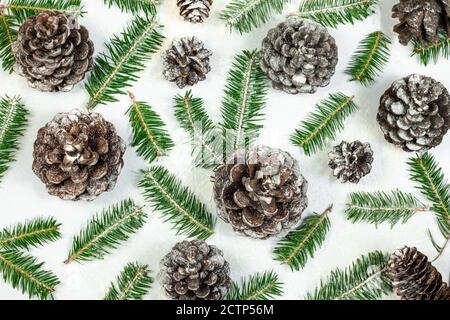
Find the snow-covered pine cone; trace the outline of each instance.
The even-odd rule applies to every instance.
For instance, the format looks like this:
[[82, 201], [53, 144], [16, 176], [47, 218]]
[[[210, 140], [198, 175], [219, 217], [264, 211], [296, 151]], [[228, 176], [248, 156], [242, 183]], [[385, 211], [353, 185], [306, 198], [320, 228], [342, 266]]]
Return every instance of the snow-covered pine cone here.
[[180, 9], [180, 15], [185, 18], [183, 19], [192, 23], [203, 23], [205, 19], [209, 17], [212, 4], [214, 0], [177, 0], [177, 5]]

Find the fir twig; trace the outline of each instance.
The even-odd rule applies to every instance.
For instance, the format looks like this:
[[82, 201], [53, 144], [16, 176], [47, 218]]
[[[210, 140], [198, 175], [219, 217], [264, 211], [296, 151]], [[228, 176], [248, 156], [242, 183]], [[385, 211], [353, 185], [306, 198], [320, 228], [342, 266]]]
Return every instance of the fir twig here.
[[14, 161], [15, 152], [19, 149], [19, 139], [24, 133], [27, 122], [28, 111], [25, 108], [20, 97], [15, 97], [11, 98], [7, 96], [0, 99], [0, 181], [9, 167], [10, 162]]
[[291, 138], [292, 143], [303, 148], [306, 155], [310, 155], [319, 151], [325, 148], [326, 139], [334, 140], [336, 136], [337, 132], [341, 131], [344, 127], [344, 120], [352, 113], [358, 109], [357, 105], [353, 102], [354, 96], [349, 97], [341, 93], [337, 93], [335, 94], [331, 94], [327, 100], [323, 100], [317, 107], [317, 111], [310, 114], [306, 120], [301, 123], [300, 128], [295, 131]]
[[413, 48], [411, 56], [415, 56], [418, 55], [420, 62], [426, 66], [431, 62], [437, 63], [440, 57], [445, 59], [449, 59], [450, 55], [450, 38], [445, 32], [441, 31], [440, 34], [439, 39], [436, 43], [432, 44], [425, 45], [420, 41], [416, 39], [413, 39]]
[[166, 221], [173, 222], [173, 228], [177, 230], [177, 234], [183, 234], [189, 237], [196, 237], [200, 239], [205, 239], [212, 235], [215, 223], [215, 219], [211, 213], [207, 211], [205, 205], [201, 203], [188, 187], [183, 187], [181, 182], [164, 168], [159, 166], [155, 166], [142, 172], [142, 177], [139, 183], [139, 187], [142, 188], [145, 199], [153, 204], [154, 209], [160, 211], [166, 217]]
[[392, 286], [387, 271], [387, 265], [388, 256], [378, 251], [375, 251], [359, 258], [349, 267], [332, 271], [326, 281], [321, 281], [319, 287], [315, 289], [314, 293], [308, 293], [305, 299], [312, 300], [375, 300], [392, 291]]
[[159, 2], [158, 0], [103, 0], [105, 4], [109, 7], [116, 6], [122, 11], [129, 12], [135, 14], [139, 14], [141, 11], [148, 15], [155, 15], [157, 10], [157, 6]]
[[148, 292], [153, 282], [153, 278], [149, 276], [150, 271], [147, 265], [143, 265], [136, 262], [127, 264], [117, 279], [116, 283], [112, 283], [107, 293], [104, 298], [104, 300], [142, 300], [143, 298]]
[[132, 83], [138, 80], [138, 72], [144, 70], [145, 66], [145, 62], [149, 60], [152, 54], [156, 52], [160, 47], [164, 38], [159, 32], [160, 26], [156, 22], [155, 16], [146, 18], [140, 17], [136, 17], [134, 21], [119, 35], [114, 36], [107, 46], [107, 53], [100, 54], [97, 58], [92, 71], [90, 79], [86, 85], [86, 89], [91, 97], [86, 107], [89, 111], [99, 104], [104, 104], [118, 101], [116, 95], [126, 94], [125, 88], [131, 86]]
[[361, 41], [357, 50], [352, 57], [349, 65], [345, 72], [346, 74], [350, 75], [353, 81], [359, 81], [362, 85], [367, 86], [375, 82], [375, 78], [381, 73], [388, 61], [390, 56], [389, 47], [391, 40], [384, 34], [380, 31], [378, 31], [370, 34]]
[[0, 249], [21, 249], [28, 250], [32, 247], [37, 247], [49, 242], [55, 241], [61, 238], [60, 225], [52, 216], [48, 218], [36, 218], [30, 221], [26, 221], [24, 224], [20, 223], [12, 227], [3, 229], [0, 233]]
[[314, 214], [306, 218], [300, 227], [293, 231], [289, 232], [289, 234], [279, 242], [273, 251], [277, 260], [290, 266], [292, 270], [299, 270], [305, 266], [309, 257], [313, 257], [316, 250], [321, 247], [330, 228], [331, 224], [328, 214], [332, 211], [332, 205], [321, 214]]
[[131, 105], [126, 113], [129, 117], [129, 121], [133, 131], [132, 146], [137, 148], [137, 153], [149, 162], [151, 162], [157, 158], [164, 155], [173, 148], [174, 144], [167, 131], [165, 128], [165, 124], [157, 113], [152, 108], [148, 103], [137, 101], [132, 93], [128, 93], [131, 99]]
[[227, 294], [226, 299], [229, 300], [267, 300], [272, 299], [283, 294], [282, 288], [283, 284], [278, 280], [278, 276], [273, 270], [262, 273], [257, 273], [246, 278], [241, 280], [240, 284], [233, 282]]
[[392, 227], [398, 223], [405, 223], [418, 212], [423, 212], [431, 210], [427, 207], [411, 194], [403, 192], [399, 190], [393, 190], [388, 193], [379, 191], [371, 193], [365, 192], [354, 192], [350, 194], [351, 202], [347, 206], [346, 212], [347, 219], [354, 223], [361, 222], [365, 222], [374, 224], [377, 226], [382, 223], [389, 223]]
[[13, 51], [13, 44], [17, 37], [17, 33], [18, 25], [16, 21], [12, 16], [8, 15], [0, 7], [0, 58], [2, 61], [2, 68], [9, 73], [13, 73], [13, 68], [15, 64], [15, 57]]
[[130, 235], [134, 233], [142, 227], [146, 221], [147, 217], [142, 206], [138, 206], [132, 199], [127, 199], [104, 210], [88, 222], [86, 227], [81, 231], [79, 235], [74, 237], [71, 251], [65, 263], [69, 263], [73, 261], [90, 261], [96, 259], [103, 259], [106, 254], [109, 254], [111, 249], [115, 249], [123, 242], [129, 239]]

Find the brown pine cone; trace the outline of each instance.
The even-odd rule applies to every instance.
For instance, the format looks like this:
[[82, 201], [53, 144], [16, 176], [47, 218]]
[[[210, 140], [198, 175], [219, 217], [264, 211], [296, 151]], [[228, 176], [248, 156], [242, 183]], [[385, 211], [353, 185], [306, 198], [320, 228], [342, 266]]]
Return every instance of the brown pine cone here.
[[404, 300], [450, 300], [450, 289], [447, 284], [443, 282], [441, 274], [428, 262], [428, 258], [414, 247], [409, 247], [405, 246], [394, 253], [389, 259], [388, 266], [390, 276], [397, 294]]
[[104, 119], [99, 113], [93, 113], [87, 114], [80, 110], [74, 110], [69, 113], [59, 113], [48, 123], [38, 131], [38, 135], [34, 145], [33, 158], [34, 156], [33, 169], [34, 173], [46, 184], [49, 194], [68, 200], [93, 200], [102, 193], [113, 189], [123, 166], [123, 157], [126, 147], [122, 139], [117, 135], [115, 127]]
[[162, 285], [166, 293], [174, 299], [183, 300], [222, 300], [231, 285], [229, 263], [224, 259], [222, 251], [216, 247], [212, 246], [201, 240], [193, 240], [191, 241], [182, 241], [175, 245], [171, 252], [166, 255], [161, 262], [161, 279]]
[[74, 85], [84, 79], [85, 75], [92, 67], [93, 61], [94, 46], [85, 27], [79, 25], [76, 18], [56, 12], [45, 12], [31, 17], [20, 27], [17, 40], [14, 44], [13, 49], [17, 62], [16, 71], [27, 79], [30, 86], [41, 91], [70, 91]]
[[180, 9], [180, 15], [185, 18], [183, 19], [192, 23], [203, 23], [205, 19], [209, 17], [210, 12], [210, 8], [214, 0], [177, 0], [177, 5]]
[[219, 215], [225, 222], [230, 223], [235, 231], [254, 238], [266, 239], [292, 227], [300, 221], [302, 213], [307, 206], [307, 182], [300, 172], [298, 162], [288, 153], [278, 149], [273, 149], [266, 146], [260, 146], [246, 152], [242, 150], [237, 152], [227, 164], [218, 168], [215, 174], [214, 195]]

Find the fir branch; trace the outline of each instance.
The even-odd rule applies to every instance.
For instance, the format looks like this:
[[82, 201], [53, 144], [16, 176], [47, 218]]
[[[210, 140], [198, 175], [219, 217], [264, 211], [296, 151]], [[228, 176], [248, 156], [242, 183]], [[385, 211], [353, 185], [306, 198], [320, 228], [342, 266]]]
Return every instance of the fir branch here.
[[30, 221], [26, 221], [24, 224], [20, 223], [12, 227], [3, 229], [0, 233], [0, 249], [12, 249], [16, 250], [21, 249], [28, 250], [32, 247], [36, 247], [41, 246], [49, 242], [55, 241], [61, 238], [60, 225], [52, 216], [48, 218], [36, 218]]
[[221, 146], [221, 141], [220, 136], [215, 126], [203, 106], [203, 99], [193, 97], [191, 91], [187, 91], [184, 96], [178, 95], [174, 99], [175, 116], [181, 127], [187, 131], [191, 137], [192, 147], [192, 153], [194, 156], [194, 161], [196, 166], [204, 168], [213, 168], [225, 162], [220, 150]]
[[399, 190], [393, 190], [388, 193], [380, 191], [371, 193], [365, 192], [354, 192], [350, 194], [351, 202], [347, 207], [345, 212], [348, 220], [354, 223], [361, 222], [365, 222], [374, 224], [377, 226], [382, 223], [389, 223], [392, 227], [398, 223], [405, 223], [418, 212], [423, 212], [431, 210], [427, 207], [411, 194], [403, 192]]
[[143, 265], [136, 262], [127, 264], [117, 279], [116, 283], [112, 283], [107, 293], [104, 298], [104, 300], [142, 300], [143, 298], [148, 292], [153, 282], [153, 278], [149, 276], [150, 271], [147, 265]]
[[349, 65], [345, 72], [346, 74], [350, 75], [353, 81], [359, 81], [362, 85], [367, 86], [375, 82], [375, 78], [381, 73], [388, 61], [390, 56], [389, 47], [391, 40], [384, 34], [380, 31], [378, 31], [370, 34], [361, 41], [357, 50], [352, 57]]
[[387, 271], [387, 266], [388, 256], [378, 251], [375, 251], [359, 258], [349, 267], [342, 270], [340, 269], [333, 270], [326, 281], [321, 281], [319, 287], [315, 289], [314, 293], [308, 293], [305, 299], [312, 300], [375, 300], [392, 291], [392, 286]]
[[158, 157], [163, 156], [175, 146], [170, 136], [165, 128], [165, 124], [157, 113], [152, 108], [148, 103], [136, 101], [133, 94], [129, 93], [132, 104], [126, 113], [129, 118], [133, 133], [132, 146], [137, 148], [137, 153], [150, 163]]
[[420, 40], [414, 39], [412, 40], [413, 48], [411, 56], [415, 56], [418, 55], [420, 62], [426, 66], [432, 62], [437, 63], [440, 57], [446, 59], [450, 59], [450, 37], [442, 30], [439, 35], [439, 39], [436, 43], [432, 44], [423, 44]]
[[282, 285], [284, 284], [279, 281], [278, 276], [273, 270], [262, 273], [257, 273], [246, 278], [241, 280], [240, 284], [233, 282], [227, 294], [226, 299], [229, 300], [267, 300], [272, 299], [283, 294]]
[[19, 148], [19, 139], [24, 133], [27, 122], [28, 111], [25, 108], [20, 97], [17, 96], [12, 98], [6, 97], [0, 99], [0, 181], [9, 167], [10, 162], [14, 161], [15, 154]]
[[220, 18], [225, 21], [227, 26], [240, 32], [241, 34], [249, 32], [253, 29], [259, 27], [268, 22], [273, 15], [282, 13], [285, 6], [291, 2], [291, 0], [231, 0], [220, 14]]
[[0, 250], [0, 272], [2, 273], [4, 281], [11, 284], [13, 288], [16, 288], [22, 291], [22, 293], [27, 293], [30, 298], [34, 296], [40, 299], [53, 299], [53, 295], [55, 288], [60, 282], [56, 276], [51, 272], [42, 269], [43, 263], [39, 263], [36, 258], [25, 254], [19, 251], [11, 250]]
[[134, 14], [139, 14], [141, 11], [148, 15], [155, 15], [157, 10], [157, 6], [159, 2], [158, 0], [103, 0], [106, 5], [110, 8], [113, 6], [117, 6], [120, 10]]
[[111, 249], [115, 249], [123, 242], [129, 239], [130, 235], [136, 232], [143, 226], [147, 218], [142, 206], [138, 206], [132, 199], [127, 199], [104, 210], [88, 222], [86, 227], [81, 231], [79, 235], [74, 237], [71, 251], [68, 258], [64, 263], [69, 263], [73, 261], [90, 261], [96, 259], [103, 259], [105, 255], [109, 254]]
[[353, 24], [357, 21], [361, 21], [375, 13], [375, 7], [377, 6], [378, 0], [303, 0], [300, 5], [296, 15], [305, 18], [310, 19], [325, 26], [334, 28], [341, 24], [349, 23]]
[[257, 137], [262, 126], [263, 115], [262, 111], [265, 106], [266, 95], [268, 91], [267, 78], [259, 66], [260, 56], [259, 52], [255, 51], [250, 52], [246, 50], [236, 56], [232, 68], [229, 73], [221, 110], [223, 122], [222, 127], [225, 133], [226, 141], [230, 143], [233, 151], [241, 148], [251, 143]]
[[16, 62], [13, 50], [13, 44], [17, 37], [17, 33], [18, 25], [16, 21], [12, 16], [8, 15], [0, 8], [0, 58], [2, 61], [2, 68], [9, 73], [13, 73], [13, 68]]
[[352, 113], [359, 109], [353, 101], [354, 96], [349, 97], [341, 93], [337, 93], [335, 94], [331, 94], [327, 100], [323, 100], [317, 107], [317, 111], [310, 114], [306, 120], [301, 123], [300, 128], [295, 131], [291, 138], [292, 143], [303, 148], [306, 155], [310, 155], [319, 151], [325, 148], [326, 139], [334, 140], [337, 133], [341, 131], [344, 127], [344, 120]]
[[212, 214], [208, 212], [204, 204], [201, 203], [188, 187], [183, 187], [181, 182], [164, 168], [159, 166], [154, 166], [147, 170], [142, 170], [142, 177], [138, 186], [142, 188], [145, 199], [153, 204], [154, 209], [160, 211], [166, 217], [165, 221], [169, 221], [173, 223], [173, 228], [177, 230], [177, 234], [183, 234], [189, 237], [196, 237], [200, 239], [205, 239], [212, 235], [214, 226], [216, 221]]
[[99, 104], [104, 104], [118, 101], [116, 95], [127, 94], [124, 88], [128, 87], [139, 78], [137, 73], [145, 69], [145, 62], [149, 60], [152, 54], [156, 52], [160, 47], [164, 38], [159, 32], [160, 26], [156, 22], [155, 16], [146, 18], [140, 17], [136, 17], [134, 21], [119, 35], [114, 36], [107, 46], [108, 53], [100, 54], [97, 58], [90, 77], [86, 85], [86, 89], [91, 97], [86, 107], [89, 111]]
[[277, 260], [287, 264], [291, 267], [291, 270], [299, 270], [305, 266], [309, 257], [314, 257], [314, 252], [321, 247], [330, 228], [331, 224], [328, 214], [332, 211], [332, 205], [321, 214], [314, 214], [306, 218], [300, 227], [295, 230], [290, 232], [286, 237], [279, 242], [273, 251]]

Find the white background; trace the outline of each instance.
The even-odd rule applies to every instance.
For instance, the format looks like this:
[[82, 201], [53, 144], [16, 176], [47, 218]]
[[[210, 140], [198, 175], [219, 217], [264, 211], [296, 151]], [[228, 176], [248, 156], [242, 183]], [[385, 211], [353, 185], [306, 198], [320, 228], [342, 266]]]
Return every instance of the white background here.
[[[260, 143], [287, 150], [299, 160], [303, 173], [309, 182], [309, 206], [304, 214], [321, 211], [333, 202], [335, 208], [331, 215], [332, 227], [323, 246], [301, 271], [295, 272], [273, 260], [272, 251], [277, 239], [261, 241], [239, 236], [233, 232], [230, 226], [218, 220], [215, 234], [207, 241], [221, 248], [231, 265], [231, 276], [235, 280], [258, 271], [275, 269], [284, 285], [283, 299], [301, 299], [336, 267], [345, 267], [361, 255], [376, 250], [391, 252], [404, 245], [415, 246], [432, 258], [436, 254], [426, 234], [428, 228], [441, 240], [432, 213], [420, 213], [406, 224], [395, 227], [383, 226], [377, 229], [373, 225], [353, 224], [345, 220], [344, 209], [350, 192], [360, 190], [372, 191], [398, 188], [420, 195], [408, 179], [406, 161], [411, 155], [386, 143], [375, 119], [380, 97], [393, 81], [412, 73], [419, 73], [434, 77], [450, 89], [449, 62], [444, 60], [426, 67], [420, 65], [416, 59], [410, 57], [410, 48], [401, 46], [391, 31], [395, 22], [391, 17], [391, 8], [396, 0], [383, 0], [381, 6], [381, 11], [362, 22], [330, 30], [339, 47], [339, 64], [330, 85], [313, 95], [289, 95], [270, 88]], [[97, 211], [127, 197], [144, 202], [137, 187], [138, 170], [148, 166], [129, 146], [125, 155], [125, 166], [115, 189], [92, 202], [76, 202], [64, 201], [48, 195], [44, 186], [32, 172], [32, 147], [37, 131], [57, 113], [82, 106], [89, 98], [83, 86], [79, 85], [69, 93], [42, 93], [29, 88], [23, 78], [0, 71], [0, 94], [21, 95], [31, 113], [27, 131], [21, 142], [21, 151], [0, 185], [0, 226], [4, 227], [38, 216], [54, 215], [62, 224], [63, 239], [32, 251], [32, 254], [46, 262], [45, 267], [55, 272], [61, 281], [55, 294], [55, 299], [101, 299], [109, 286], [126, 263], [136, 260], [150, 265], [153, 277], [158, 273], [160, 260], [183, 236], [176, 236], [169, 223], [163, 223], [160, 214], [147, 207], [149, 215], [148, 223], [135, 235], [102, 261], [63, 265], [71, 246], [71, 240]], [[363, 179], [359, 185], [341, 184], [332, 176], [327, 164], [327, 151], [308, 157], [289, 142], [289, 136], [305, 116], [314, 109], [314, 105], [329, 94], [338, 91], [355, 96], [360, 109], [346, 121], [346, 129], [338, 135], [337, 141], [328, 143], [327, 150], [342, 140], [371, 142], [375, 157], [372, 173]], [[268, 29], [282, 21], [288, 12], [295, 10], [295, 4], [261, 28], [243, 36], [229, 31], [217, 16], [227, 1], [214, 0], [210, 18], [201, 26], [182, 21], [175, 0], [163, 0], [160, 9], [159, 21], [165, 25], [164, 34], [167, 38], [162, 50], [166, 49], [175, 37], [195, 35], [213, 52], [212, 69], [206, 80], [193, 88], [194, 94], [203, 98], [210, 115], [217, 121], [220, 117], [220, 106], [226, 77], [234, 55], [244, 49], [258, 48]], [[175, 119], [172, 101], [174, 95], [185, 92], [162, 78], [162, 66], [161, 53], [156, 53], [132, 90], [138, 99], [149, 102], [165, 121], [177, 146], [160, 162], [192, 189], [214, 214], [215, 210], [208, 170], [195, 169], [190, 162], [190, 148], [187, 135], [179, 128]], [[392, 57], [382, 77], [370, 88], [365, 88], [356, 83], [349, 82], [344, 72], [352, 53], [361, 39], [367, 34], [380, 29], [393, 38]], [[104, 43], [114, 34], [119, 32], [133, 18], [117, 9], [107, 9], [101, 0], [89, 0], [84, 7], [89, 12], [80, 22], [89, 29], [98, 54], [105, 49]], [[129, 142], [131, 133], [130, 127], [124, 114], [129, 106], [128, 98], [123, 96], [120, 102], [98, 107], [96, 111], [115, 124], [120, 135]], [[450, 178], [450, 133], [441, 145], [431, 151]], [[0, 299], [25, 299], [26, 297], [0, 280]], [[446, 280], [450, 276], [450, 247], [435, 264]], [[146, 299], [161, 299], [165, 297], [156, 281]]]

